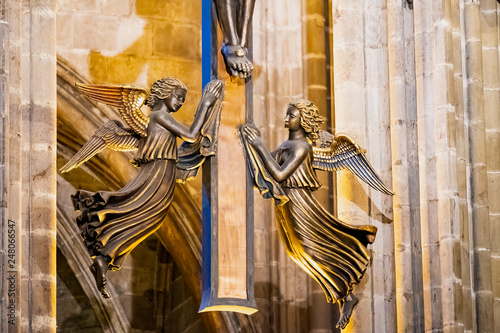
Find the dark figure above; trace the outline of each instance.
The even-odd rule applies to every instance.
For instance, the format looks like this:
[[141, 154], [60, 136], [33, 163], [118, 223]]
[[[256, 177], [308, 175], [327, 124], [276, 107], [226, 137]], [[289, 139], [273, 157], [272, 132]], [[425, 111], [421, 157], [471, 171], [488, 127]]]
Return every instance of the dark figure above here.
[[255, 0], [214, 0], [217, 10], [218, 19], [223, 35], [224, 43], [221, 51], [225, 62], [226, 70], [231, 76], [235, 77], [246, 78], [252, 75], [253, 66], [252, 62], [248, 59], [248, 52], [246, 48], [249, 31], [251, 25]]
[[[192, 125], [188, 128], [174, 119], [172, 115], [180, 109], [186, 98], [187, 88], [180, 80], [169, 77], [157, 81], [152, 85], [150, 95], [145, 89], [124, 85], [77, 85], [78, 90], [90, 98], [118, 108], [120, 115], [131, 128], [126, 130], [118, 120], [111, 120], [98, 129], [94, 134], [77, 153], [60, 171], [67, 172], [77, 167], [107, 147], [117, 150], [138, 150], [131, 162], [140, 168], [137, 175], [119, 191], [101, 191], [94, 193], [82, 190], [72, 196], [75, 209], [82, 213], [77, 219], [77, 223], [93, 261], [90, 268], [96, 280], [97, 287], [105, 298], [110, 298], [106, 285], [106, 271], [120, 269], [124, 258], [142, 241], [158, 229], [164, 220], [173, 197], [176, 180], [181, 181], [194, 177], [206, 157], [216, 153], [218, 128], [223, 95], [223, 83], [215, 79], [206, 86]], [[139, 109], [144, 103], [151, 108], [151, 114], [147, 118]], [[177, 136], [185, 140], [181, 147], [180, 155], [176, 143]]]
[[285, 125], [289, 132], [289, 138], [275, 151], [269, 152], [261, 140], [259, 131], [253, 125], [247, 124], [239, 126], [239, 135], [244, 147], [247, 163], [251, 176], [264, 198], [273, 198], [275, 202], [278, 224], [282, 240], [291, 259], [313, 278], [317, 281], [324, 291], [328, 302], [338, 302], [341, 314], [337, 327], [345, 328], [358, 301], [352, 293], [353, 285], [358, 284], [364, 275], [371, 258], [367, 245], [374, 242], [377, 228], [371, 225], [351, 226], [341, 221], [326, 211], [311, 193], [321, 186], [317, 178], [315, 169], [334, 171], [347, 168], [371, 186], [385, 194], [394, 195], [382, 182], [369, 163], [361, 148], [346, 135], [333, 135], [320, 130], [320, 125], [324, 120], [313, 103], [304, 99], [291, 102], [286, 112]]

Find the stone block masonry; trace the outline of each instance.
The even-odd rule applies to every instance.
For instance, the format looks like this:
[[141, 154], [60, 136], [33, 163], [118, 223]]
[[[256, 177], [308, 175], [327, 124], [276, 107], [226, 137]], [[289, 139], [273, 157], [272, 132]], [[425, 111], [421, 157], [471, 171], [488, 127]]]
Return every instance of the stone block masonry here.
[[[15, 304], [14, 318], [9, 317], [10, 309], [2, 307], [0, 326], [1, 332], [55, 332], [56, 268], [56, 122], [56, 1], [2, 1], [0, 25], [0, 37], [2, 50], [0, 94], [2, 103], [0, 159], [2, 204], [2, 266], [2, 304]], [[8, 281], [9, 289], [4, 286]]]

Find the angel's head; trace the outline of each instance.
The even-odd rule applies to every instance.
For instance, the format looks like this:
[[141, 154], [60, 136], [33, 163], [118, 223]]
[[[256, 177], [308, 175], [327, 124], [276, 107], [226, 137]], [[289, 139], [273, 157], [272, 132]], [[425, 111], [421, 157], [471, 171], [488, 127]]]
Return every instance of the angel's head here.
[[[285, 125], [289, 130], [293, 130], [295, 126], [300, 126], [304, 131], [309, 139], [314, 142], [319, 138], [318, 134], [321, 130], [320, 125], [325, 122], [325, 118], [319, 115], [319, 111], [317, 107], [311, 101], [303, 99], [299, 99], [291, 102], [287, 111], [287, 117], [285, 120]], [[293, 110], [298, 110], [298, 114], [296, 115], [297, 112]], [[297, 120], [297, 115], [299, 116]]]
[[169, 112], [174, 112], [178, 111], [183, 104], [186, 98], [187, 88], [184, 83], [176, 78], [172, 77], [167, 77], [156, 81], [151, 87], [150, 94], [145, 104], [151, 108], [159, 102], [163, 100]]

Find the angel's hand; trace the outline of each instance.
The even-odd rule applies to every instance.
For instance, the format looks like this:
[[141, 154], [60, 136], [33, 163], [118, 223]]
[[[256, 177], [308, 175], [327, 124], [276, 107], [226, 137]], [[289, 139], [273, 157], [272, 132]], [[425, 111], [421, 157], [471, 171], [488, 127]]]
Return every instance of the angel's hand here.
[[263, 147], [264, 149], [264, 145], [260, 137], [260, 134], [256, 128], [246, 126], [244, 129], [245, 134], [249, 143], [253, 146], [258, 150], [262, 150]]
[[203, 96], [204, 102], [208, 106], [213, 106], [216, 101], [220, 98], [223, 89], [223, 85], [221, 81], [216, 81]]
[[209, 92], [211, 93], [218, 98], [220, 97], [223, 89], [223, 85], [222, 81], [217, 80], [214, 84], [210, 89]]
[[249, 142], [249, 143], [253, 143], [253, 142], [257, 136], [257, 134], [254, 128], [248, 126], [244, 126], [243, 129], [243, 133], [244, 131], [245, 136]]
[[207, 91], [203, 97], [203, 103], [208, 107], [209, 107], [213, 106], [217, 99], [217, 96], [215, 95], [210, 91]]
[[252, 135], [256, 137], [260, 137], [260, 131], [256, 128], [252, 126], [246, 125], [243, 128], [244, 131], [247, 136], [248, 136]]

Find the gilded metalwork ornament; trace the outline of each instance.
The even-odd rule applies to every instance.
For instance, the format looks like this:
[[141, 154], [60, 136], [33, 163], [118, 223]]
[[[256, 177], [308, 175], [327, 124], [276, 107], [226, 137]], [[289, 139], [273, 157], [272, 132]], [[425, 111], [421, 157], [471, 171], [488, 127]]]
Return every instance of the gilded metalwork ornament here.
[[[89, 252], [94, 260], [90, 268], [95, 278], [98, 289], [105, 298], [110, 298], [106, 285], [106, 271], [120, 269], [123, 259], [143, 240], [158, 229], [163, 222], [173, 197], [176, 180], [182, 182], [195, 177], [200, 167], [207, 157], [216, 153], [218, 132], [224, 90], [223, 83], [217, 80], [210, 82], [205, 88], [192, 125], [188, 128], [174, 119], [171, 114], [177, 112], [186, 100], [187, 87], [177, 79], [169, 77], [157, 81], [152, 85], [150, 93], [145, 89], [127, 85], [91, 85], [77, 84], [77, 89], [91, 99], [117, 108], [130, 129], [126, 129], [119, 120], [111, 120], [100, 127], [68, 163], [59, 170], [63, 172], [68, 172], [84, 163], [93, 156], [107, 147], [118, 151], [137, 150], [136, 155], [131, 162], [139, 168], [137, 175], [119, 191], [100, 191], [96, 193], [80, 190], [72, 197], [75, 209], [82, 213], [77, 218], [77, 223]], [[152, 109], [149, 117], [145, 116], [140, 109], [144, 103]], [[184, 141], [178, 150], [176, 138], [181, 137]]]
[[345, 328], [358, 301], [352, 292], [354, 285], [360, 282], [371, 259], [367, 245], [374, 242], [377, 228], [371, 225], [351, 226], [341, 221], [326, 211], [311, 193], [321, 186], [316, 175], [315, 169], [336, 171], [347, 168], [373, 188], [389, 195], [395, 194], [385, 186], [368, 161], [362, 149], [347, 135], [339, 134], [334, 136], [320, 129], [320, 125], [324, 120], [313, 103], [306, 100], [298, 100], [290, 103], [286, 113], [285, 126], [289, 132], [289, 138], [275, 151], [269, 152], [261, 140], [259, 130], [252, 124], [240, 125], [238, 131], [244, 150], [250, 175], [263, 197], [274, 199], [279, 231], [287, 252], [294, 262], [319, 283], [325, 293], [328, 302], [338, 302], [342, 314], [336, 327]]

